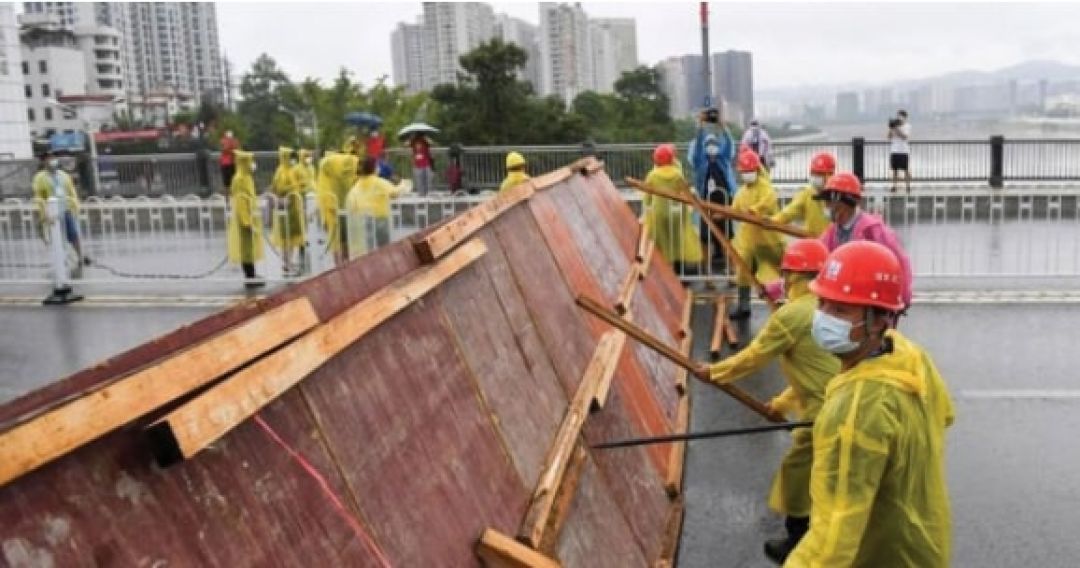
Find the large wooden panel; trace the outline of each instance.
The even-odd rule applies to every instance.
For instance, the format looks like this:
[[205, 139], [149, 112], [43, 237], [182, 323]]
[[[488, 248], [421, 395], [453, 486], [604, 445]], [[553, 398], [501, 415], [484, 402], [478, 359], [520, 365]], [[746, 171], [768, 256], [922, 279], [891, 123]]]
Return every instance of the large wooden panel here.
[[399, 566], [465, 566], [477, 564], [472, 545], [487, 526], [512, 535], [523, 512], [529, 493], [513, 466], [478, 388], [441, 316], [440, 297], [432, 296], [421, 300], [343, 352], [300, 386], [307, 395], [327, 440], [359, 502], [359, 506], [392, 563]]
[[553, 439], [567, 404], [567, 399], [509, 271], [506, 259], [491, 229], [486, 229], [479, 235], [488, 246], [488, 254], [476, 264], [475, 269], [466, 271], [439, 288], [441, 302], [462, 354], [481, 387], [483, 398], [495, 414], [496, 422], [525, 485], [532, 488], [539, 477], [548, 443]]
[[557, 556], [567, 567], [614, 568], [629, 568], [649, 565], [630, 527], [620, 512], [594, 462], [591, 458], [586, 458], [580, 481], [558, 544]]
[[[357, 566], [376, 566], [363, 542], [359, 540], [315, 479], [283, 449], [275, 445], [255, 423], [247, 422], [198, 459], [164, 471], [156, 468], [143, 448], [138, 429], [116, 432], [0, 489], [0, 539], [7, 563], [18, 566], [20, 557], [30, 566], [228, 566], [305, 565], [320, 558]], [[343, 482], [321, 444], [299, 394], [295, 392], [263, 411], [266, 422], [326, 478], [334, 492], [348, 503]]]

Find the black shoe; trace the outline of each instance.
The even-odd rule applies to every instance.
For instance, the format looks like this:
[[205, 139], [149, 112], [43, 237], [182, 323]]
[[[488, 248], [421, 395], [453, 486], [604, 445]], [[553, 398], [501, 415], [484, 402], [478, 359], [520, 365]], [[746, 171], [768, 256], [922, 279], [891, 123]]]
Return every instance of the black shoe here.
[[778, 565], [783, 565], [783, 564], [794, 548], [791, 542], [787, 537], [767, 540], [764, 544], [764, 553], [767, 558]]
[[748, 319], [751, 313], [749, 309], [733, 309], [729, 314], [730, 319], [739, 321]]
[[245, 282], [244, 286], [249, 289], [255, 289], [264, 287], [266, 285], [265, 281], [259, 279], [257, 280], [250, 280]]

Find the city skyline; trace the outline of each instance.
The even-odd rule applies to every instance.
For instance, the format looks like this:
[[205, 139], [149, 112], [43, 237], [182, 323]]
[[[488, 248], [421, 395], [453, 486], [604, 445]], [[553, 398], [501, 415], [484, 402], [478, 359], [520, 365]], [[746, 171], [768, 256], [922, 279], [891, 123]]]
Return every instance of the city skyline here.
[[[711, 3], [711, 51], [739, 50], [753, 52], [758, 93], [778, 88], [856, 83], [874, 85], [965, 70], [989, 70], [1034, 59], [1052, 59], [1080, 65], [1080, 54], [1072, 47], [1080, 43], [1080, 32], [1070, 23], [1080, 18], [1080, 4], [1001, 4], [969, 3], [963, 4]], [[423, 7], [418, 3], [305, 4], [285, 3], [261, 5], [237, 3], [218, 3], [223, 49], [239, 71], [246, 70], [262, 51], [271, 54], [291, 76], [331, 80], [343, 65], [365, 84], [372, 84], [380, 75], [391, 76], [390, 35], [398, 22], [414, 22]], [[668, 57], [700, 53], [700, 29], [697, 17], [697, 3], [660, 4], [587, 2], [582, 5], [591, 18], [629, 17], [637, 20], [639, 61], [652, 66]], [[492, 3], [493, 11], [539, 25], [537, 3]], [[319, 42], [310, 42], [308, 34], [285, 34], [286, 29], [305, 29], [320, 29]], [[881, 34], [879, 29], [885, 25], [898, 29], [897, 34]], [[766, 22], [773, 33], [761, 34], [761, 22]], [[338, 54], [335, 58], [323, 57], [327, 52]]]

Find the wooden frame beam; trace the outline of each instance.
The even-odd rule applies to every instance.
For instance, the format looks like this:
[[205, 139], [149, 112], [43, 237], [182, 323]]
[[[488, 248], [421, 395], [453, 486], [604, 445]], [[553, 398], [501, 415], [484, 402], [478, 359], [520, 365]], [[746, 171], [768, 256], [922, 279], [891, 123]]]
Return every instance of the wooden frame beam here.
[[0, 434], [0, 486], [171, 402], [239, 368], [318, 324], [318, 318], [308, 299], [304, 297], [293, 300], [239, 324], [185, 350], [158, 361], [103, 388], [82, 396]]
[[475, 549], [477, 555], [487, 568], [560, 568], [560, 563], [491, 528], [487, 528], [477, 543]]
[[472, 240], [435, 264], [414, 271], [385, 287], [281, 349], [249, 366], [168, 414], [149, 428], [148, 433], [158, 461], [164, 466], [193, 456], [221, 437], [297, 384], [343, 350], [485, 254], [487, 246], [480, 240]]

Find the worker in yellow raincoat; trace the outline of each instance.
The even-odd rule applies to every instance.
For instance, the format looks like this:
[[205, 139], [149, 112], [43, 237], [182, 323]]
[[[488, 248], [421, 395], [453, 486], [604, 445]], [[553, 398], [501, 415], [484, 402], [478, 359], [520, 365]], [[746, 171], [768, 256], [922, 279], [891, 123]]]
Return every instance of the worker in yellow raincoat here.
[[272, 242], [280, 251], [283, 263], [283, 272], [285, 276], [295, 275], [292, 261], [293, 251], [303, 246], [306, 238], [305, 233], [303, 196], [301, 182], [297, 176], [298, 156], [292, 148], [280, 147], [278, 153], [279, 163], [271, 181], [271, 191], [275, 197], [272, 222]]
[[316, 192], [323, 223], [329, 236], [330, 246], [337, 264], [343, 263], [346, 257], [344, 253], [347, 235], [344, 223], [339, 223], [339, 217], [344, 215], [345, 200], [356, 179], [359, 159], [355, 155], [333, 152], [329, 152], [320, 162], [317, 177]]
[[[779, 233], [767, 230], [751, 223], [739, 223], [732, 243], [736, 251], [761, 282], [771, 282], [779, 278], [779, 267], [783, 250], [783, 242]], [[763, 167], [757, 155], [751, 151], [741, 151], [736, 160], [736, 167], [742, 185], [733, 199], [732, 209], [764, 217], [771, 217], [778, 212], [778, 202], [768, 171]], [[738, 304], [730, 316], [734, 319], [747, 319], [750, 314], [750, 287], [752, 283], [752, 276], [738, 269], [735, 280], [738, 287]]]
[[781, 223], [788, 224], [795, 222], [801, 222], [806, 231], [814, 237], [819, 237], [829, 225], [830, 221], [827, 215], [827, 210], [822, 200], [813, 198], [823, 191], [828, 180], [836, 172], [836, 159], [830, 152], [820, 152], [813, 156], [810, 163], [810, 173], [809, 184], [801, 189], [781, 211], [773, 216], [773, 220]]
[[262, 223], [256, 199], [255, 181], [252, 175], [255, 169], [254, 156], [251, 152], [236, 150], [234, 154], [236, 170], [230, 185], [230, 200], [231, 214], [228, 229], [228, 247], [230, 262], [241, 264], [248, 287], [259, 287], [265, 284], [256, 278], [255, 263], [263, 257]]
[[46, 204], [49, 198], [57, 197], [60, 217], [54, 221], [60, 223], [63, 235], [75, 250], [80, 264], [90, 262], [83, 256], [79, 227], [77, 220], [80, 204], [79, 198], [70, 175], [61, 168], [57, 157], [49, 152], [42, 156], [41, 167], [32, 179], [32, 190], [38, 210], [37, 218], [39, 230], [44, 239], [48, 233], [47, 225]]
[[[764, 326], [746, 348], [726, 359], [710, 366], [708, 381], [717, 384], [729, 384], [754, 374], [777, 357], [788, 387], [767, 404], [778, 422], [790, 415], [800, 420], [814, 420], [820, 410], [828, 381], [840, 371], [839, 360], [816, 344], [811, 334], [812, 319], [819, 300], [808, 289], [809, 284], [823, 267], [828, 251], [817, 239], [801, 239], [793, 242], [786, 249], [781, 264], [787, 301], [769, 317]], [[813, 457], [813, 442], [810, 428], [799, 428], [792, 431], [792, 444], [774, 477], [768, 501], [770, 508], [785, 516], [786, 537], [765, 542], [765, 555], [775, 558], [785, 556], [798, 542], [809, 527], [810, 507], [810, 474]]]
[[[692, 219], [692, 208], [680, 202], [646, 193], [642, 199], [644, 209], [643, 213], [645, 229], [667, 261], [673, 263], [677, 272], [697, 270], [703, 259], [702, 246], [695, 226]], [[676, 150], [674, 144], [660, 144], [653, 152], [654, 167], [647, 175], [645, 182], [649, 186], [677, 193], [687, 193], [691, 190], [683, 175], [681, 167], [675, 158]]]
[[402, 193], [401, 186], [396, 186], [377, 175], [378, 164], [376, 158], [365, 158], [361, 166], [360, 175], [347, 197], [346, 208], [348, 215], [348, 240], [347, 257], [353, 259], [390, 242], [390, 218], [391, 208], [390, 201]]
[[527, 164], [523, 155], [516, 151], [512, 151], [506, 155], [506, 163], [507, 175], [501, 184], [499, 191], [504, 191], [520, 184], [525, 181], [531, 179], [526, 170]]
[[890, 327], [904, 306], [901, 263], [887, 247], [872, 241], [852, 241], [834, 250], [810, 288], [821, 300], [811, 328], [816, 342], [841, 360], [841, 372], [830, 381], [813, 429], [814, 458], [810, 480], [811, 504], [810, 529], [783, 565], [791, 568], [849, 566], [943, 568], [950, 565], [951, 517], [945, 474], [945, 430], [954, 422], [954, 408], [944, 382], [927, 352]]
[[302, 193], [307, 194], [315, 191], [315, 170], [311, 151], [307, 149], [300, 149], [298, 155], [299, 159], [294, 168], [294, 175]]

